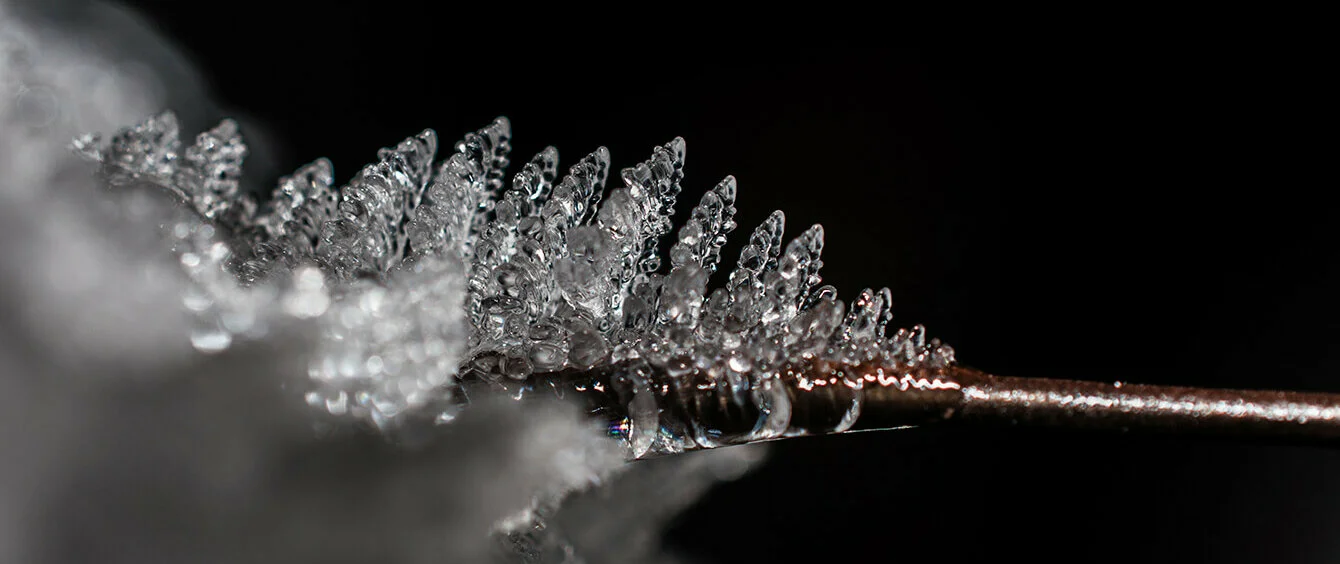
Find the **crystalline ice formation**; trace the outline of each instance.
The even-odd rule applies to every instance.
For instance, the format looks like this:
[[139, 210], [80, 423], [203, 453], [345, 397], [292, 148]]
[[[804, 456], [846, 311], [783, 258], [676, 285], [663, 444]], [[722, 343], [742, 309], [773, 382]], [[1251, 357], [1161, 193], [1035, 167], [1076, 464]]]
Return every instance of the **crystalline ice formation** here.
[[[708, 286], [734, 222], [737, 182], [728, 176], [701, 198], [669, 247], [667, 262], [657, 252], [659, 240], [672, 231], [671, 216], [684, 174], [685, 142], [678, 138], [654, 150], [649, 160], [621, 171], [622, 185], [604, 194], [611, 158], [603, 147], [577, 161], [560, 179], [557, 150], [547, 147], [504, 186], [512, 130], [502, 117], [439, 154], [437, 135], [430, 129], [387, 149], [343, 187], [335, 188], [330, 163], [322, 158], [285, 178], [261, 206], [237, 187], [244, 149], [234, 123], [227, 121], [183, 149], [172, 113], [165, 113], [117, 134], [108, 145], [89, 135], [76, 141], [77, 150], [102, 163], [111, 184], [148, 183], [168, 188], [194, 213], [174, 227], [178, 251], [197, 288], [186, 305], [201, 316], [200, 350], [215, 351], [291, 318], [317, 318], [323, 335], [309, 372], [318, 385], [308, 401], [332, 414], [358, 414], [385, 425], [409, 413], [447, 421], [475, 390], [505, 391], [517, 397], [533, 392], [534, 374], [615, 371], [623, 417], [612, 421], [611, 433], [627, 438], [635, 455], [768, 438], [786, 433], [792, 407], [777, 381], [785, 366], [815, 360], [840, 364], [873, 364], [896, 368], [953, 364], [953, 349], [925, 337], [922, 327], [885, 333], [891, 316], [889, 290], [864, 290], [848, 304], [838, 300], [834, 287], [821, 285], [823, 230], [817, 224], [785, 243], [783, 214], [778, 210], [756, 228], [720, 287]], [[745, 414], [744, 431], [729, 437], [708, 425], [664, 416], [677, 403], [720, 403], [720, 408]]]

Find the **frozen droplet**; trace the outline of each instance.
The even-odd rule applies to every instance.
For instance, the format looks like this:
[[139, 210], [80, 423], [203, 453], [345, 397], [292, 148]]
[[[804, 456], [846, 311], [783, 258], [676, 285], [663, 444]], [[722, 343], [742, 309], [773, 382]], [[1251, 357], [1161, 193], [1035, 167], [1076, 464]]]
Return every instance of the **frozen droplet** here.
[[578, 368], [589, 368], [595, 365], [608, 355], [609, 350], [607, 345], [599, 333], [592, 329], [587, 328], [575, 332], [570, 338], [569, 360]]
[[559, 344], [547, 342], [537, 342], [531, 345], [529, 353], [529, 360], [536, 371], [555, 371], [561, 369], [567, 356], [567, 351]]
[[654, 394], [643, 386], [635, 387], [632, 400], [628, 406], [629, 418], [632, 427], [627, 437], [633, 458], [639, 458], [649, 453], [660, 429], [658, 410], [656, 406]]

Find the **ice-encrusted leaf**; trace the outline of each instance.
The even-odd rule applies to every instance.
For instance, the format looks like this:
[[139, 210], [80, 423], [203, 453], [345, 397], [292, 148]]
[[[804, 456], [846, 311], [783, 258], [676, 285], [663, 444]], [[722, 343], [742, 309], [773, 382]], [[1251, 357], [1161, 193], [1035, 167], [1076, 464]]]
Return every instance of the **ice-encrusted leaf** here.
[[454, 146], [454, 152], [440, 164], [406, 224], [410, 259], [446, 250], [461, 260], [471, 254], [471, 236], [483, 228], [484, 214], [490, 206], [493, 195], [501, 189], [503, 172], [508, 163], [507, 155], [510, 151], [511, 123], [505, 118], [499, 118], [487, 127], [468, 135]]
[[395, 147], [380, 150], [378, 162], [366, 166], [341, 190], [337, 217], [323, 225], [318, 252], [324, 260], [353, 275], [379, 276], [400, 260], [408, 240], [404, 230], [405, 219], [414, 207], [429, 179], [429, 172], [436, 149], [436, 134], [429, 129], [416, 136], [407, 139]]
[[734, 221], [736, 184], [734, 177], [728, 176], [712, 190], [706, 193], [692, 211], [689, 219], [679, 230], [677, 240], [670, 250], [669, 255], [672, 267], [676, 269], [689, 265], [699, 266], [710, 274], [715, 271], [720, 258], [720, 248], [726, 243], [726, 237], [736, 226]]
[[138, 124], [120, 131], [110, 139], [108, 148], [102, 152], [105, 164], [126, 175], [137, 176], [146, 175], [166, 180], [171, 178], [176, 168], [181, 146], [178, 121], [174, 112], [165, 111]]
[[174, 173], [175, 185], [188, 195], [201, 214], [208, 218], [214, 218], [238, 202], [240, 177], [242, 173], [242, 162], [248, 152], [234, 120], [224, 120], [213, 129], [198, 135], [194, 144], [186, 148]]
[[548, 146], [528, 162], [512, 181], [514, 189], [522, 191], [531, 201], [542, 201], [548, 198], [558, 170], [558, 150], [554, 147]]
[[774, 212], [751, 234], [748, 244], [741, 250], [736, 269], [730, 274], [729, 287], [737, 299], [761, 296], [763, 274], [768, 271], [774, 269], [782, 249], [782, 241], [785, 224], [785, 214], [779, 210]]
[[655, 149], [651, 158], [635, 167], [623, 169], [621, 175], [628, 189], [630, 202], [637, 207], [638, 224], [636, 230], [641, 239], [637, 246], [634, 270], [625, 274], [629, 278], [638, 272], [654, 272], [660, 267], [660, 258], [657, 251], [658, 239], [670, 231], [674, 205], [681, 188], [685, 155], [685, 141], [678, 137], [665, 145]]
[[[571, 167], [567, 175], [553, 187], [549, 196], [538, 203], [539, 213], [535, 223], [523, 230], [527, 235], [518, 245], [519, 252], [528, 257], [529, 266], [537, 271], [538, 284], [535, 290], [540, 296], [539, 310], [534, 317], [554, 316], [560, 306], [571, 307], [581, 302], [575, 289], [580, 283], [574, 281], [579, 266], [570, 258], [568, 239], [571, 230], [591, 217], [594, 207], [601, 197], [609, 170], [609, 151], [601, 147]], [[532, 360], [537, 366], [551, 366], [554, 360], [567, 355], [563, 337], [567, 334], [561, 323], [552, 322], [541, 325], [542, 330], [532, 331], [534, 342]], [[570, 294], [572, 302], [565, 300], [559, 284], [558, 265], [562, 260], [568, 288], [574, 289]], [[592, 274], [595, 269], [583, 264], [582, 274]], [[583, 243], [579, 234], [577, 244]]]
[[[955, 352], [916, 328], [884, 334], [890, 315], [891, 292], [864, 290], [849, 303], [838, 300], [836, 288], [821, 285], [823, 230], [817, 224], [783, 245], [785, 215], [775, 211], [754, 230], [722, 288], [708, 285], [728, 235], [735, 227], [736, 180], [728, 176], [701, 197], [668, 246], [669, 269], [661, 269], [660, 241], [669, 231], [683, 176], [685, 145], [681, 138], [654, 149], [649, 160], [621, 171], [623, 185], [604, 194], [612, 160], [604, 147], [582, 158], [558, 181], [558, 150], [547, 147], [523, 166], [503, 190], [512, 129], [504, 117], [467, 136], [436, 162], [437, 137], [430, 129], [378, 153], [378, 161], [365, 167], [343, 188], [335, 190], [330, 162], [320, 159], [285, 177], [258, 215], [237, 185], [244, 149], [234, 123], [226, 121], [182, 149], [174, 116], [165, 113], [119, 133], [104, 147], [94, 135], [79, 138], [75, 150], [103, 163], [110, 179], [159, 183], [199, 212], [173, 233], [193, 289], [186, 302], [201, 322], [203, 346], [218, 348], [256, 332], [261, 309], [278, 307], [287, 316], [318, 321], [326, 337], [309, 371], [318, 385], [309, 401], [331, 414], [357, 414], [389, 429], [402, 417], [427, 415], [447, 421], [462, 402], [457, 385], [525, 395], [527, 377], [542, 372], [638, 367], [621, 386], [646, 385], [646, 377], [674, 375], [658, 392], [632, 393], [639, 403], [619, 427], [638, 452], [664, 452], [774, 437], [787, 430], [791, 401], [778, 379], [784, 366], [805, 362], [878, 363], [895, 369], [952, 365]], [[714, 413], [708, 420], [665, 422], [657, 414], [659, 409]], [[226, 262], [241, 282], [227, 279]]]
[[508, 156], [511, 150], [511, 128], [510, 121], [503, 117], [499, 117], [489, 126], [473, 134], [468, 134], [456, 147], [457, 152], [467, 155], [466, 161], [472, 164], [479, 163], [478, 185], [474, 187], [476, 192], [477, 202], [475, 215], [469, 226], [469, 236], [462, 240], [469, 254], [469, 247], [485, 227], [495, 198], [503, 192], [505, 170], [510, 163]]
[[886, 324], [891, 318], [891, 295], [888, 289], [884, 288], [877, 292], [867, 288], [862, 291], [851, 303], [841, 328], [834, 336], [834, 346], [838, 354], [843, 356], [845, 361], [854, 362], [872, 361], [880, 355], [878, 341], [882, 338]]
[[168, 110], [149, 118], [137, 125], [120, 130], [104, 147], [97, 135], [82, 135], [74, 141], [75, 151], [83, 157], [102, 162], [109, 182], [119, 184], [136, 181], [143, 181], [165, 188], [206, 219], [226, 218], [233, 230], [251, 225], [255, 202], [239, 190], [242, 162], [248, 152], [234, 120], [223, 120], [214, 128], [198, 135], [192, 145], [183, 148], [176, 115]]
[[493, 215], [475, 245], [468, 289], [467, 311], [476, 330], [471, 340], [472, 345], [488, 348], [502, 348], [512, 355], [492, 366], [510, 374], [522, 370], [529, 374], [529, 362], [519, 351], [526, 329], [545, 308], [548, 297], [543, 283], [550, 275], [542, 263], [543, 250], [536, 239], [543, 225], [538, 215], [539, 203], [533, 200], [547, 197], [558, 167], [557, 149], [548, 147], [533, 158], [513, 180], [512, 186], [494, 206]]
[[823, 230], [821, 225], [814, 225], [789, 243], [779, 259], [776, 269], [766, 273], [763, 283], [765, 287], [763, 314], [763, 323], [786, 322], [796, 315], [811, 290], [820, 280], [818, 272], [822, 265], [820, 257], [823, 244]]
[[270, 199], [254, 221], [256, 229], [252, 234], [253, 241], [249, 249], [240, 249], [234, 269], [243, 282], [249, 285], [267, 279], [278, 266], [290, 270], [303, 263], [315, 262], [323, 225], [336, 218], [339, 193], [333, 186], [333, 170], [330, 162], [323, 158], [301, 167], [290, 175], [282, 178]]
[[[555, 189], [555, 196], [549, 200], [567, 202], [567, 206], [564, 210], [565, 223], [569, 226], [583, 224], [591, 219], [603, 195], [610, 168], [610, 153], [605, 147], [599, 147], [596, 151], [585, 157], [570, 169], [569, 173]], [[545, 213], [546, 218], [552, 215]]]
[[281, 179], [265, 211], [258, 221], [272, 238], [291, 238], [304, 254], [310, 255], [315, 249], [322, 223], [334, 219], [337, 209], [339, 193], [333, 186], [333, 167], [329, 160], [321, 158], [299, 168], [292, 174]]

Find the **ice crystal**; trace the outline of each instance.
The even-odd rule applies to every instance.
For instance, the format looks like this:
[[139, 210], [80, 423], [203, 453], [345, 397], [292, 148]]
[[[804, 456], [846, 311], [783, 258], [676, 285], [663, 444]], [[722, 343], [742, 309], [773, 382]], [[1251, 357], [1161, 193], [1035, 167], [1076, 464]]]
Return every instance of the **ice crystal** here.
[[[385, 149], [343, 187], [334, 186], [331, 163], [321, 158], [284, 178], [261, 206], [237, 185], [245, 149], [234, 122], [226, 121], [183, 148], [174, 116], [166, 112], [116, 134], [108, 144], [88, 135], [75, 141], [78, 152], [101, 163], [110, 186], [157, 185], [176, 195], [187, 211], [167, 232], [193, 284], [184, 302], [200, 326], [191, 340], [202, 352], [216, 352], [294, 320], [315, 319], [322, 337], [308, 371], [315, 385], [307, 401], [329, 414], [360, 416], [386, 428], [409, 416], [449, 421], [474, 389], [527, 393], [519, 384], [539, 374], [618, 368], [625, 421], [616, 424], [636, 455], [768, 438], [787, 432], [791, 401], [776, 381], [783, 366], [812, 360], [902, 368], [951, 364], [953, 349], [925, 337], [923, 327], [885, 332], [891, 318], [889, 290], [864, 290], [847, 304], [820, 278], [824, 232], [817, 224], [784, 242], [785, 217], [777, 210], [755, 229], [719, 287], [711, 286], [727, 236], [735, 229], [736, 178], [727, 177], [702, 196], [661, 257], [660, 240], [672, 231], [671, 217], [684, 176], [686, 143], [678, 138], [654, 150], [649, 160], [620, 172], [622, 183], [602, 198], [610, 170], [610, 153], [603, 147], [577, 161], [561, 178], [557, 149], [544, 148], [505, 185], [512, 129], [504, 117], [467, 136], [439, 158], [437, 135], [430, 129]], [[751, 416], [733, 436], [702, 421], [683, 421], [664, 415], [678, 403], [717, 403]]]

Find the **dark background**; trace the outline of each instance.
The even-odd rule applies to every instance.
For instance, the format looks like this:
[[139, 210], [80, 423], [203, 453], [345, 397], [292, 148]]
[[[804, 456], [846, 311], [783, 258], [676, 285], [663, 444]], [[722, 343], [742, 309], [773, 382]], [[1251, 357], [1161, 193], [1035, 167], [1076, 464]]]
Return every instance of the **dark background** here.
[[[733, 260], [747, 232], [775, 208], [787, 211], [789, 235], [815, 222], [826, 226], [825, 277], [848, 300], [864, 286], [890, 286], [899, 327], [920, 323], [956, 348], [962, 363], [1000, 374], [1228, 387], [1286, 388], [1340, 392], [1334, 290], [1339, 262], [1332, 223], [1334, 62], [1289, 30], [1208, 33], [1205, 21], [1159, 30], [1115, 24], [1111, 31], [946, 35], [933, 42], [890, 47], [885, 34], [846, 33], [871, 44], [838, 44], [799, 31], [757, 41], [735, 30], [661, 31], [640, 24], [509, 28], [512, 7], [499, 7], [482, 29], [475, 16], [451, 18], [396, 2], [344, 3], [317, 10], [206, 9], [192, 2], [137, 2], [141, 10], [192, 57], [227, 111], [268, 127], [252, 146], [271, 178], [320, 156], [331, 157], [341, 183], [384, 146], [431, 126], [448, 142], [505, 114], [514, 122], [514, 164], [552, 143], [569, 164], [603, 143], [622, 168], [678, 134], [689, 146], [683, 210], [727, 173], [740, 180], [739, 231], [724, 255]], [[963, 434], [923, 430], [782, 441], [765, 468], [715, 491], [679, 519], [669, 538], [677, 549], [708, 562], [749, 562], [782, 557], [840, 562], [897, 560], [1111, 562], [1335, 562], [1340, 560], [1340, 454], [1332, 450], [1152, 436], [1003, 429]]]

